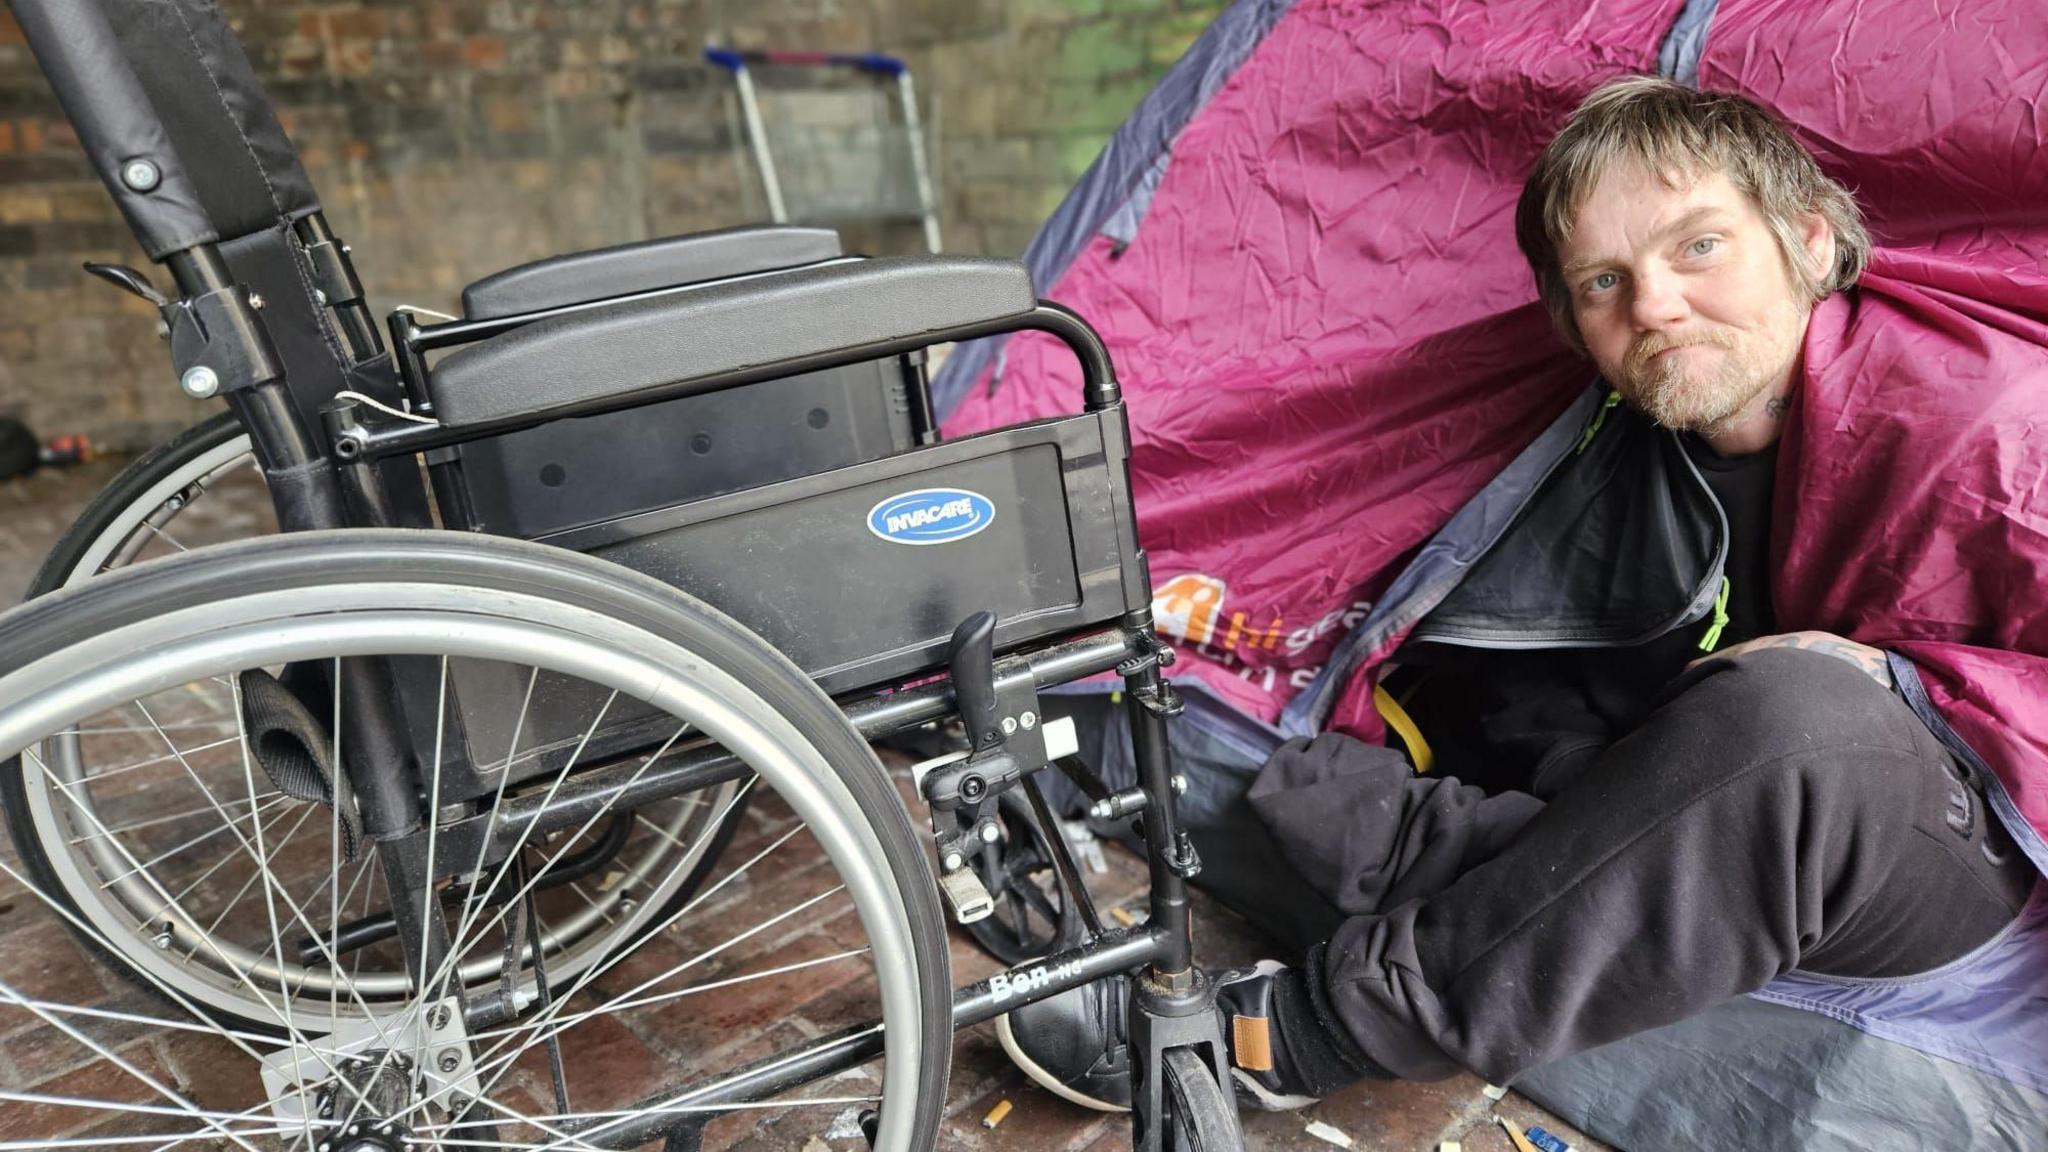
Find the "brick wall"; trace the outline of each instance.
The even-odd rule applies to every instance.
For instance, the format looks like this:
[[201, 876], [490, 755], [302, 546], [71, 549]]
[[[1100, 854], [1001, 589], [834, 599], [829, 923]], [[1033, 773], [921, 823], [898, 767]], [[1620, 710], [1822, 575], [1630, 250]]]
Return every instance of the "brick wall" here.
[[[701, 62], [705, 46], [885, 51], [909, 59], [927, 111], [947, 249], [1014, 256], [1137, 101], [1224, 5], [1224, 0], [487, 0], [308, 2], [297, 0], [221, 0], [277, 102], [338, 231], [350, 241], [379, 311], [400, 302], [450, 309], [462, 284], [512, 263], [571, 249], [760, 220], [767, 215], [756, 177], [734, 148], [739, 122], [728, 76]], [[0, 413], [23, 417], [40, 433], [85, 432], [118, 449], [145, 446], [201, 414], [173, 388], [147, 307], [79, 273], [82, 259], [141, 262], [140, 254], [83, 159], [10, 15], [0, 7]], [[850, 243], [865, 251], [916, 251], [922, 239], [914, 225], [847, 225]]]

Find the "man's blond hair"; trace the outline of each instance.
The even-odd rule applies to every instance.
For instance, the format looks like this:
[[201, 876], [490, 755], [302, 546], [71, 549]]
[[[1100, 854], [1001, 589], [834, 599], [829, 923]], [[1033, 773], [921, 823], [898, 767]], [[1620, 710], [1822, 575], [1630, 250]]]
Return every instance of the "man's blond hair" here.
[[[1813, 302], [1855, 284], [1869, 258], [1870, 241], [1850, 192], [1827, 176], [1775, 115], [1746, 97], [1698, 90], [1654, 77], [1629, 77], [1607, 83], [1589, 94], [1545, 149], [1523, 189], [1516, 213], [1516, 238], [1533, 271], [1539, 293], [1565, 341], [1584, 351], [1558, 256], [1558, 247], [1569, 238], [1580, 209], [1600, 178], [1622, 163], [1635, 163], [1676, 188], [1710, 172], [1723, 174], [1756, 205], [1776, 240], [1794, 282]], [[1813, 269], [1801, 238], [1800, 223], [1817, 214], [1832, 228], [1835, 246], [1833, 268]]]

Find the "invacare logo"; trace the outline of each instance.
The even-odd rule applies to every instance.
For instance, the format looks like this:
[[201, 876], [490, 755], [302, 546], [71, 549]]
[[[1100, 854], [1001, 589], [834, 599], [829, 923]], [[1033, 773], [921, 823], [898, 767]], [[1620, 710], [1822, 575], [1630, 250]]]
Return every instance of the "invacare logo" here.
[[925, 489], [900, 494], [881, 501], [868, 513], [868, 526], [875, 535], [890, 542], [914, 545], [942, 544], [967, 538], [987, 528], [994, 518], [994, 505], [986, 497], [970, 491], [951, 489]]

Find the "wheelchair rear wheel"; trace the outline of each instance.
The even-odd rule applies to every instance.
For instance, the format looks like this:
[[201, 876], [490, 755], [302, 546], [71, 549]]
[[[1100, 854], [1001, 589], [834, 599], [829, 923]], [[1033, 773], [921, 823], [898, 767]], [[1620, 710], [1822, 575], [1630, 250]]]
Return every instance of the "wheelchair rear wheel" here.
[[268, 492], [246, 433], [233, 414], [223, 412], [195, 425], [134, 460], [92, 499], [46, 557], [27, 594], [32, 599], [107, 571], [209, 544], [274, 534], [277, 530]]
[[[269, 494], [248, 435], [233, 413], [224, 412], [197, 424], [127, 465], [85, 508], [45, 558], [28, 592], [31, 600], [106, 573], [213, 544], [271, 536], [277, 531]], [[701, 803], [676, 807], [666, 831], [671, 841], [689, 846], [693, 865], [668, 892], [666, 913], [686, 903], [699, 889], [746, 818], [749, 795], [734, 781], [706, 791]], [[564, 861], [593, 870], [601, 866], [613, 874], [671, 873], [675, 853], [669, 841], [592, 834]], [[92, 764], [93, 746], [70, 740], [52, 749], [51, 768], [67, 778], [93, 776], [95, 783], [78, 786], [80, 799], [119, 801], [120, 794], [147, 777], [129, 775], [120, 763]], [[354, 925], [373, 924], [388, 932], [393, 918], [373, 880], [355, 898]], [[379, 954], [372, 950], [354, 958], [357, 984], [402, 986], [405, 973], [396, 967], [378, 973]], [[612, 918], [589, 913], [555, 926], [563, 946], [604, 929]], [[108, 854], [107, 837], [65, 843], [25, 845], [23, 851]], [[115, 887], [148, 904], [147, 884], [133, 880]], [[607, 899], [637, 900], [646, 893], [608, 892]], [[162, 870], [161, 861], [141, 859], [141, 871]], [[575, 883], [558, 868], [551, 882]], [[198, 835], [206, 832], [188, 819], [182, 824]], [[300, 688], [302, 679], [286, 674], [286, 682]]]
[[[631, 1146], [619, 1126], [881, 1106], [882, 1148], [930, 1147], [943, 1099], [952, 1014], [943, 925], [922, 847], [871, 750], [803, 673], [736, 624], [664, 586], [586, 557], [499, 539], [412, 532], [307, 533], [208, 549], [82, 584], [0, 621], [0, 752], [15, 756], [0, 779], [23, 871], [1, 864], [101, 959], [160, 993], [167, 1006], [114, 1013], [17, 986], [16, 974], [0, 971], [0, 1016], [24, 1014], [118, 1064], [111, 1029], [158, 1028], [176, 1044], [209, 1042], [244, 1071], [238, 1097], [199, 1107], [129, 1066], [162, 1100], [89, 1099], [176, 1147], [223, 1140], [260, 1147], [318, 1146], [360, 1125], [385, 1137], [498, 1147]], [[425, 668], [427, 680], [390, 679], [409, 732], [424, 718], [434, 751], [418, 761], [419, 831], [366, 836], [343, 779], [365, 780], [375, 741], [355, 739], [380, 705], [348, 695], [354, 667]], [[677, 836], [676, 809], [709, 804], [710, 788], [632, 791], [648, 774], [723, 751], [743, 792], [762, 796], [740, 861], [677, 909], [671, 897], [706, 845]], [[810, 1087], [770, 1073], [843, 1023], [859, 1035], [881, 1020], [882, 1083], [858, 1073]], [[292, 726], [253, 721], [263, 675], [282, 668], [333, 669], [329, 730], [305, 707]], [[495, 796], [450, 803], [438, 774], [451, 748], [498, 769]], [[399, 931], [364, 940], [355, 902], [410, 875], [425, 878], [396, 901]], [[628, 716], [658, 738], [582, 760]], [[623, 1043], [676, 1066], [683, 1079], [649, 1078], [648, 1062], [592, 1059]], [[763, 1095], [689, 1104], [743, 1074]], [[544, 883], [565, 859], [598, 862], [566, 883]], [[507, 704], [492, 671], [525, 686], [501, 716], [479, 707]], [[419, 947], [434, 916], [445, 921], [446, 949]], [[128, 783], [102, 795], [94, 780], [116, 772]], [[601, 845], [622, 825], [628, 856]], [[559, 930], [580, 916], [594, 926], [579, 935]]]

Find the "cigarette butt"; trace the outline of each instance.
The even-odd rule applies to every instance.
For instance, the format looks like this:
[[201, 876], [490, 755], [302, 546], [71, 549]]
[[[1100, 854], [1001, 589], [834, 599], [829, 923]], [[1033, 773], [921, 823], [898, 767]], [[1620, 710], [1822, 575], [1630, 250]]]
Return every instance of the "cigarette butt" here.
[[1518, 1152], [1536, 1152], [1535, 1148], [1521, 1133], [1517, 1128], [1504, 1118], [1495, 1115], [1494, 1119], [1508, 1135]]
[[1508, 1091], [1507, 1087], [1488, 1084], [1482, 1087], [1482, 1095], [1489, 1100], [1498, 1101], [1504, 1098]]
[[1438, 1152], [1462, 1152], [1462, 1144], [1458, 1141], [1444, 1141], [1439, 1145]]
[[1349, 1135], [1331, 1125], [1319, 1121], [1308, 1122], [1305, 1129], [1307, 1134], [1341, 1148], [1350, 1149], [1355, 1143]]
[[1008, 1099], [1002, 1099], [982, 1118], [981, 1125], [986, 1129], [993, 1129], [1002, 1122], [1012, 1109], [1012, 1104]]
[[1125, 927], [1133, 926], [1136, 922], [1134, 917], [1127, 911], [1120, 907], [1113, 907], [1110, 911], [1112, 918]]

